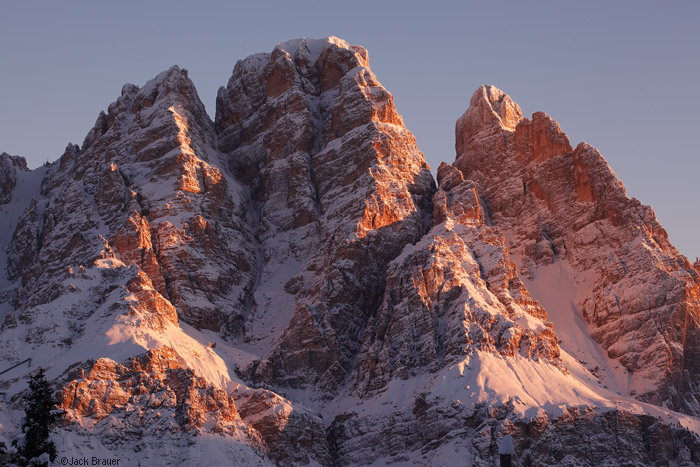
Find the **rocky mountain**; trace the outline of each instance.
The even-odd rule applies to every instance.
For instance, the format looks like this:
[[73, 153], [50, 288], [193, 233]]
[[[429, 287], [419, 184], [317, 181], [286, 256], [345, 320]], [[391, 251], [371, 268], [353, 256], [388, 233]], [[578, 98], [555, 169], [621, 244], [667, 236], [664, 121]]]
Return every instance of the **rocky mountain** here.
[[612, 361], [619, 362], [629, 377], [618, 384], [625, 393], [637, 394], [640, 399], [697, 416], [700, 412], [700, 371], [700, 277], [692, 264], [671, 245], [666, 232], [658, 222], [652, 209], [627, 196], [623, 185], [597, 150], [582, 142], [574, 149], [555, 121], [542, 112], [535, 113], [531, 119], [523, 119], [517, 105], [500, 90], [485, 85], [473, 95], [469, 109], [457, 123], [457, 157], [454, 166], [475, 182], [488, 209], [492, 225], [500, 227], [508, 239], [509, 250], [517, 258], [521, 270], [530, 280], [541, 281], [551, 271], [576, 286], [556, 297], [544, 290], [536, 298], [547, 307], [553, 300], [567, 300], [589, 325], [590, 334]]
[[346, 378], [362, 342], [362, 333], [384, 290], [387, 263], [397, 256], [405, 245], [416, 242], [430, 227], [430, 201], [435, 189], [429, 169], [413, 137], [394, 108], [393, 99], [368, 68], [367, 50], [333, 38], [326, 42], [293, 41], [279, 46], [268, 56], [255, 55], [237, 64], [229, 83], [218, 93], [216, 125], [220, 150], [226, 155], [231, 170], [249, 191], [255, 222], [257, 288], [248, 303], [248, 314], [242, 325], [243, 339], [265, 358], [247, 369], [252, 380], [299, 389], [311, 385], [332, 393]]
[[574, 150], [556, 122], [540, 111], [527, 120], [507, 94], [487, 85], [477, 90], [456, 128], [456, 160], [437, 169], [437, 183], [389, 94], [370, 70], [367, 50], [333, 37], [321, 40], [296, 39], [238, 62], [226, 86], [219, 89], [214, 122], [208, 116], [186, 71], [174, 66], [140, 88], [128, 83], [79, 146], [70, 144], [57, 162], [29, 171], [23, 158], [0, 154], [0, 323], [0, 371], [23, 362], [0, 376], [0, 443], [18, 438], [27, 375], [38, 366], [46, 368], [65, 413], [53, 435], [60, 456], [118, 458], [128, 465], [454, 465], [496, 465], [499, 441], [508, 433], [515, 439], [515, 465], [695, 465], [700, 462], [700, 375], [696, 364], [700, 310], [700, 267], [676, 252], [650, 208], [631, 198], [598, 151], [583, 142]]

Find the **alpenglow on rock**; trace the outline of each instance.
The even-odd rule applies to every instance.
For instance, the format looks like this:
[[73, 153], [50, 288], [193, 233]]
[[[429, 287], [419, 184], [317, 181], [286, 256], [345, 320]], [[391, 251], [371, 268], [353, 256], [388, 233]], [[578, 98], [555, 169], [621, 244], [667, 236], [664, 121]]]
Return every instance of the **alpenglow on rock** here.
[[456, 127], [456, 160], [437, 169], [437, 186], [412, 134], [404, 125], [391, 96], [370, 69], [367, 49], [331, 38], [292, 40], [238, 62], [226, 86], [219, 89], [214, 122], [210, 119], [186, 70], [174, 66], [140, 87], [128, 83], [79, 146], [70, 143], [58, 161], [30, 171], [21, 157], [0, 154], [0, 371], [31, 358], [32, 369], [22, 364], [0, 376], [0, 443], [19, 438], [25, 376], [37, 365], [46, 369], [64, 414], [54, 436], [60, 457], [113, 456], [130, 465], [496, 465], [503, 440], [511, 440], [514, 465], [693, 465], [700, 463], [698, 354], [699, 267], [677, 253], [650, 208], [629, 197], [599, 152], [583, 143], [574, 149], [556, 123], [542, 112], [527, 120], [511, 97], [488, 85], [478, 89]]
[[[465, 176], [475, 182], [488, 210], [492, 224], [501, 228], [508, 239], [508, 247], [525, 276], [536, 281], [550, 276], [552, 270], [561, 270], [574, 287], [566, 298], [588, 325], [587, 330], [611, 360], [619, 362], [627, 373], [621, 388], [625, 393], [637, 394], [640, 399], [696, 416], [700, 415], [700, 279], [694, 266], [673, 247], [651, 208], [626, 195], [624, 187], [596, 149], [583, 142], [573, 149], [557, 123], [544, 113], [538, 112], [529, 119], [522, 119], [518, 106], [503, 91], [485, 85], [474, 94], [469, 110], [457, 121], [457, 159], [454, 164]], [[548, 309], [548, 303], [557, 298], [544, 294], [535, 296]]]
[[298, 388], [311, 383], [332, 392], [345, 381], [362, 341], [362, 333], [383, 292], [387, 265], [406, 244], [417, 242], [429, 227], [434, 181], [413, 137], [394, 108], [392, 96], [383, 88], [369, 68], [367, 50], [333, 37], [326, 41], [297, 40], [278, 45], [271, 54], [255, 55], [237, 64], [227, 87], [219, 90], [216, 121], [220, 148], [228, 157], [230, 168], [248, 186], [256, 221], [258, 287], [250, 302], [248, 319], [243, 323], [244, 338], [268, 357], [250, 367], [251, 379]]

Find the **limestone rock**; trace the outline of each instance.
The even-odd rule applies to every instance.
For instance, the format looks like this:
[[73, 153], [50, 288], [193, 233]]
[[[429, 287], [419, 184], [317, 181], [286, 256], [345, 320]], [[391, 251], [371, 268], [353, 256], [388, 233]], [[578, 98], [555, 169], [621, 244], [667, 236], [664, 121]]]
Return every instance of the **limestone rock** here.
[[[245, 330], [247, 340], [270, 346], [270, 328], [260, 330], [259, 323], [274, 322], [277, 337], [267, 359], [253, 369], [256, 379], [299, 388], [311, 383], [331, 391], [346, 378], [361, 344], [361, 334], [383, 291], [386, 266], [406, 244], [415, 242], [428, 230], [434, 184], [422, 154], [394, 107], [392, 96], [383, 88], [369, 68], [367, 50], [332, 37], [325, 40], [299, 40], [277, 45], [272, 53], [253, 56], [237, 64], [226, 88], [219, 89], [216, 123], [221, 150], [227, 153], [232, 171], [248, 184], [257, 214], [261, 281], [257, 288], [267, 293], [256, 294]], [[279, 317], [278, 301], [269, 297], [287, 297], [284, 305], [289, 309]]]
[[371, 419], [354, 416], [338, 417], [331, 426], [329, 437], [340, 465], [358, 465], [370, 462], [381, 463], [414, 461], [426, 465], [451, 465], [456, 456], [468, 465], [499, 465], [498, 447], [504, 436], [510, 434], [514, 442], [513, 464], [538, 466], [571, 465], [591, 467], [605, 465], [648, 466], [664, 466], [671, 462], [690, 467], [700, 461], [700, 438], [676, 426], [670, 426], [655, 417], [618, 410], [601, 411], [588, 408], [571, 408], [555, 418], [541, 410], [526, 418], [515, 415], [509, 406], [489, 406], [463, 407], [445, 404], [428, 394], [418, 394], [414, 410]]
[[582, 143], [574, 149], [557, 123], [542, 112], [525, 119], [516, 103], [496, 87], [481, 86], [456, 126], [457, 161], [438, 167], [438, 190], [412, 134], [406, 129], [391, 96], [370, 70], [367, 50], [331, 36], [323, 40], [296, 39], [238, 62], [227, 85], [218, 91], [215, 122], [211, 122], [186, 71], [175, 66], [140, 87], [128, 83], [79, 146], [70, 143], [59, 160], [29, 172], [22, 158], [0, 154], [0, 357], [0, 371], [21, 363], [0, 376], [0, 444], [19, 437], [25, 376], [37, 366], [45, 367], [66, 413], [55, 437], [64, 456], [84, 456], [86, 452], [118, 453], [128, 465], [350, 465], [419, 464], [423, 465], [494, 464], [502, 437], [513, 437], [517, 465], [696, 465], [700, 460], [699, 301], [700, 261], [692, 264], [673, 248], [651, 209], [630, 198], [598, 151]]
[[16, 171], [21, 170], [28, 171], [26, 161], [24, 158], [17, 156], [12, 156], [4, 152], [0, 154], [0, 204], [6, 204], [10, 202], [12, 198], [12, 192], [15, 187], [17, 179]]
[[542, 360], [566, 371], [559, 357], [558, 345], [544, 309], [532, 299], [520, 280], [515, 265], [510, 259], [503, 234], [486, 224], [483, 210], [473, 182], [463, 180], [459, 171], [443, 163], [438, 173], [440, 188], [434, 197], [434, 221], [440, 221], [420, 242], [408, 247], [388, 267], [385, 293], [376, 318], [372, 319], [365, 333], [363, 348], [356, 362], [354, 385], [360, 393], [383, 388], [394, 377], [405, 379], [422, 371], [435, 372], [479, 350], [505, 357], [513, 357], [517, 354], [529, 359]]
[[[627, 390], [644, 400], [695, 415], [700, 415], [700, 369], [697, 365], [700, 349], [700, 279], [692, 264], [673, 247], [651, 208], [627, 196], [623, 185], [597, 150], [583, 142], [573, 149], [557, 123], [541, 111], [529, 119], [520, 119], [516, 104], [494, 87], [483, 87], [476, 91], [469, 109], [457, 124], [457, 158], [453, 166], [475, 183], [493, 225], [501, 228], [506, 235], [508, 248], [526, 277], [536, 279], [539, 271], [557, 261], [567, 262], [579, 277], [586, 281], [570, 299], [588, 324], [592, 336], [605, 350], [610, 359], [620, 362], [630, 374], [631, 384]], [[512, 118], [497, 119], [505, 102]]]
[[[107, 114], [102, 113], [80, 148], [71, 144], [57, 164], [51, 168], [42, 187], [44, 199], [21, 217], [15, 238], [9, 250], [9, 275], [11, 279], [21, 278], [23, 282], [47, 283], [59, 278], [68, 265], [89, 265], [105, 251], [126, 263], [139, 265], [152, 280], [157, 290], [171, 301], [184, 321], [198, 327], [218, 330], [240, 317], [240, 306], [255, 279], [251, 271], [254, 261], [250, 254], [250, 232], [245, 220], [247, 202], [235, 181], [219, 168], [222, 163], [216, 150], [214, 129], [185, 70], [173, 67], [142, 87], [124, 85], [121, 97], [110, 106]], [[52, 299], [34, 295], [32, 302]]]

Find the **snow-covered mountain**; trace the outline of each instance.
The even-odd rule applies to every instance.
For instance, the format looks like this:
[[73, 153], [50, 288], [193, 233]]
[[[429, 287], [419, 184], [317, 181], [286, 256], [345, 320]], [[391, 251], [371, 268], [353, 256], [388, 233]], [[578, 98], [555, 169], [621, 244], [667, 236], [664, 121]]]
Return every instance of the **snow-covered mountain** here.
[[219, 89], [215, 122], [211, 122], [186, 71], [174, 66], [140, 88], [128, 83], [79, 146], [69, 145], [58, 161], [30, 172], [22, 158], [0, 154], [0, 372], [30, 357], [31, 361], [0, 375], [0, 442], [18, 438], [27, 373], [45, 367], [66, 413], [53, 435], [60, 456], [119, 458], [127, 465], [496, 465], [499, 441], [509, 433], [515, 442], [515, 465], [695, 465], [700, 462], [700, 263], [692, 264], [672, 246], [650, 208], [629, 197], [601, 154], [583, 142], [574, 150], [556, 122], [542, 112], [524, 119], [518, 106], [499, 89], [483, 85], [456, 126], [456, 160], [438, 168], [438, 188], [412, 134], [405, 127], [390, 95], [370, 70], [367, 50], [333, 37], [321, 40], [296, 39], [238, 62], [226, 87]]

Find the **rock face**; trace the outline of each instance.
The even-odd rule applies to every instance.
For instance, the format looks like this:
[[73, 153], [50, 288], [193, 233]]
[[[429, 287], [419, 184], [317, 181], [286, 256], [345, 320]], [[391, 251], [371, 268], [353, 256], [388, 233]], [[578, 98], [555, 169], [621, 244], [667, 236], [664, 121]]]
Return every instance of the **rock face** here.
[[[91, 430], [103, 433], [102, 442], [117, 447], [136, 442], [135, 447], [146, 446], [153, 439], [164, 439], [172, 443], [182, 437], [192, 437], [202, 433], [213, 433], [256, 447], [284, 466], [291, 463], [308, 464], [311, 460], [325, 464], [330, 463], [323, 426], [318, 418], [306, 412], [292, 409], [289, 402], [268, 390], [237, 390], [230, 394], [186, 368], [186, 362], [170, 347], [160, 347], [119, 364], [109, 359], [101, 359], [84, 368], [73, 368], [71, 374], [63, 375], [68, 382], [59, 395], [59, 406], [67, 413], [62, 422], [68, 426], [78, 421]], [[183, 461], [173, 456], [169, 461], [175, 463]]]
[[434, 182], [423, 157], [395, 109], [392, 98], [369, 69], [367, 50], [335, 38], [325, 41], [300, 40], [278, 45], [271, 54], [255, 55], [237, 64], [227, 87], [219, 90], [216, 121], [220, 149], [228, 155], [230, 167], [249, 187], [257, 220], [256, 237], [259, 241], [259, 293], [255, 295], [244, 331], [247, 339], [268, 345], [270, 330], [259, 325], [280, 320], [278, 308], [283, 300], [289, 314], [276, 327], [284, 330], [273, 344], [268, 358], [251, 368], [254, 379], [297, 388], [311, 383], [331, 391], [346, 379], [362, 340], [363, 331], [384, 290], [386, 266], [406, 244], [416, 242], [428, 230]]
[[550, 417], [544, 409], [527, 418], [513, 414], [512, 407], [478, 405], [468, 408], [454, 404], [450, 406], [431, 399], [428, 394], [419, 394], [412, 413], [391, 417], [390, 421], [373, 425], [355, 417], [348, 417], [341, 423], [332, 426], [330, 440], [349, 438], [353, 441], [341, 444], [335, 454], [341, 465], [361, 465], [381, 452], [386, 456], [381, 462], [389, 461], [427, 465], [499, 465], [498, 447], [504, 436], [510, 434], [516, 442], [512, 460], [514, 465], [546, 467], [556, 465], [594, 466], [609, 465], [639, 466], [644, 465], [666, 465], [670, 462], [689, 467], [697, 464], [700, 459], [700, 443], [697, 437], [682, 429], [667, 424], [655, 417], [612, 410], [602, 412], [585, 408], [570, 408], [558, 417]]
[[486, 224], [484, 213], [473, 182], [464, 180], [460, 172], [444, 163], [438, 173], [440, 189], [434, 197], [434, 228], [418, 243], [405, 249], [389, 266], [385, 293], [376, 317], [372, 319], [365, 334], [364, 344], [354, 372], [358, 389], [361, 393], [382, 388], [394, 377], [405, 379], [422, 371], [435, 372], [477, 350], [508, 357], [518, 354], [530, 359], [543, 360], [563, 369], [557, 342], [544, 309], [532, 299], [520, 280], [514, 263], [510, 260], [503, 235]]
[[12, 156], [3, 152], [0, 156], [0, 204], [8, 204], [12, 199], [12, 193], [16, 185], [18, 170], [28, 170], [26, 161], [24, 158], [17, 156]]
[[[524, 120], [517, 104], [495, 87], [480, 87], [456, 128], [457, 161], [438, 167], [438, 190], [412, 134], [406, 129], [390, 94], [370, 71], [367, 50], [333, 37], [321, 40], [296, 39], [238, 62], [227, 85], [218, 91], [215, 122], [211, 122], [186, 71], [174, 66], [141, 87], [125, 84], [120, 97], [98, 119], [81, 146], [69, 145], [57, 161], [29, 172], [22, 158], [0, 154], [0, 350], [0, 371], [26, 359], [47, 369], [65, 414], [57, 431], [60, 455], [79, 457], [115, 452], [131, 465], [379, 465], [393, 463], [494, 465], [499, 441], [508, 433], [514, 438], [516, 465], [697, 465], [700, 461], [700, 395], [697, 366], [700, 263], [691, 264], [672, 247], [650, 208], [630, 199], [598, 151], [582, 143], [574, 150], [557, 124], [542, 112]], [[26, 365], [0, 375], [0, 443], [18, 437]]]
[[613, 360], [619, 361], [629, 373], [632, 381], [628, 390], [644, 400], [700, 416], [700, 373], [697, 365], [700, 349], [700, 279], [692, 264], [673, 247], [651, 208], [627, 196], [622, 184], [596, 149], [582, 142], [574, 150], [557, 123], [544, 113], [538, 112], [529, 119], [522, 119], [518, 106], [500, 90], [485, 85], [474, 93], [469, 110], [456, 122], [457, 156], [454, 166], [475, 183], [488, 211], [492, 224], [504, 230], [512, 256], [518, 258], [523, 273], [531, 278], [555, 261], [566, 261], [576, 273], [587, 278], [585, 288], [579, 296], [571, 298], [590, 327], [591, 334]]
[[249, 245], [251, 235], [244, 220], [246, 204], [236, 183], [216, 167], [222, 164], [216, 151], [213, 127], [186, 72], [174, 66], [141, 89], [133, 85], [125, 85], [120, 98], [110, 106], [107, 114], [102, 113], [80, 148], [71, 144], [49, 171], [42, 186], [42, 200], [22, 216], [9, 253], [8, 274], [11, 279], [21, 279], [24, 284], [39, 284], [25, 300], [35, 304], [56, 298], [50, 293], [37, 294], [35, 289], [65, 276], [66, 265], [88, 265], [98, 257], [115, 257], [127, 264], [137, 264], [153, 282], [157, 291], [175, 304], [183, 321], [199, 327], [218, 330], [237, 317], [237, 311], [254, 282], [249, 272], [254, 264]]

